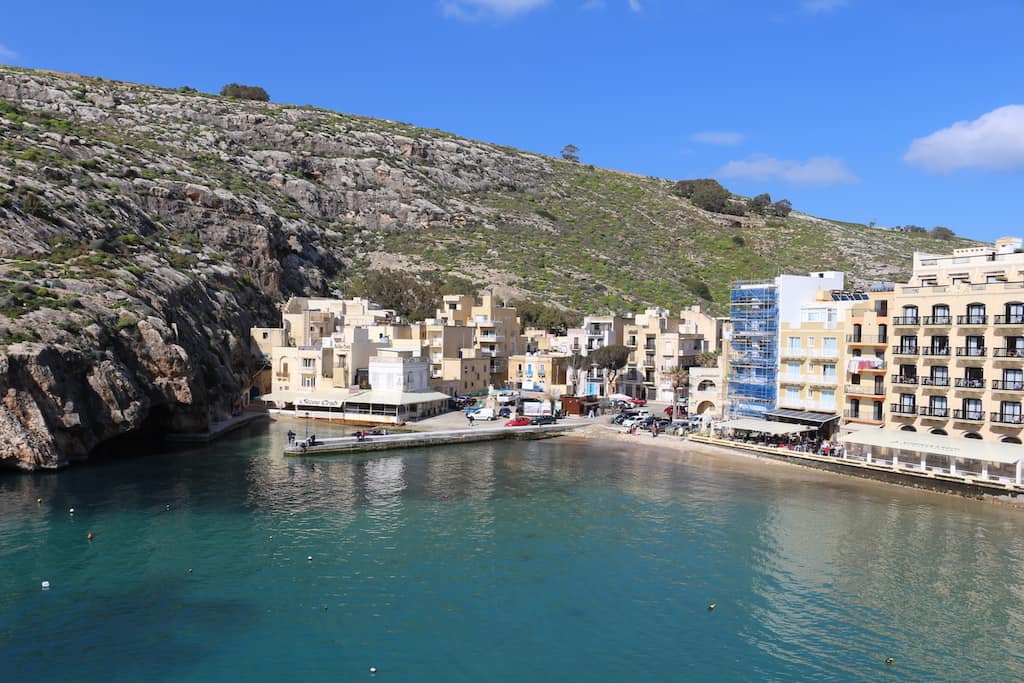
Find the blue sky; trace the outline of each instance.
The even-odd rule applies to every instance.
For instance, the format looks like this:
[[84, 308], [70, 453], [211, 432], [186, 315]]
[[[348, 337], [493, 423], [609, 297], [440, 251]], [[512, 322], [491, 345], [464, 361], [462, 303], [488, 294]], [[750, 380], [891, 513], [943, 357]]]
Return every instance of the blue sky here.
[[579, 146], [584, 163], [669, 178], [716, 177], [736, 193], [789, 198], [799, 210], [832, 218], [886, 224], [944, 225], [977, 240], [1024, 233], [1020, 196], [1024, 170], [1024, 3], [1019, 0], [932, 1], [816, 0], [400, 0], [271, 3], [265, 2], [88, 3], [52, 0], [46, 3], [7, 3], [0, 20], [0, 62], [174, 87], [186, 84], [212, 93], [230, 81], [264, 86], [275, 101], [319, 106], [444, 129], [461, 135], [554, 155], [568, 142]]

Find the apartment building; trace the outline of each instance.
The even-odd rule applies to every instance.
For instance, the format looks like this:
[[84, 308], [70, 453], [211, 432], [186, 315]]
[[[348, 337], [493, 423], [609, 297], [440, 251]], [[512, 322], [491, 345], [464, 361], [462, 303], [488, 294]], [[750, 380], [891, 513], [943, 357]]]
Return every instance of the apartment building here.
[[725, 386], [724, 373], [721, 366], [714, 367], [693, 367], [689, 369], [688, 412], [692, 415], [709, 415], [716, 418], [722, 417], [725, 403]]
[[888, 392], [889, 408], [885, 425], [902, 430], [1021, 444], [1022, 402], [1024, 395], [1024, 255], [1020, 238], [1003, 238], [988, 246], [959, 249], [948, 255], [915, 253], [912, 280], [906, 285], [897, 286], [893, 297], [892, 338], [889, 351], [895, 371]]
[[[821, 300], [818, 293], [844, 289], [844, 273], [823, 270], [806, 276], [782, 275], [770, 281], [736, 283], [731, 290], [730, 307], [732, 328], [726, 360], [727, 364], [727, 417], [759, 417], [778, 408], [780, 360], [779, 335], [783, 325], [793, 328], [800, 326], [802, 306]], [[829, 359], [822, 356], [820, 371], [824, 375], [824, 360], [838, 362], [838, 358]], [[801, 348], [809, 348], [809, 334], [802, 338]], [[793, 358], [807, 367], [807, 357]], [[825, 337], [823, 327], [814, 334]], [[822, 353], [821, 347], [816, 347], [816, 353]]]
[[508, 378], [508, 357], [524, 351], [524, 345], [521, 335], [521, 322], [514, 307], [498, 305], [489, 293], [478, 298], [468, 295], [447, 295], [443, 297], [442, 308], [437, 310], [436, 320], [446, 325], [469, 327], [474, 330], [472, 345], [483, 356], [489, 358], [490, 383], [496, 386], [504, 384]]
[[843, 388], [843, 428], [849, 431], [862, 428], [878, 427], [884, 424], [886, 398], [889, 382], [899, 382], [899, 369], [891, 365], [887, 348], [891, 345], [890, 326], [890, 312], [893, 306], [894, 287], [889, 284], [872, 286], [866, 293], [866, 298], [854, 301], [850, 308], [845, 334], [845, 354], [841, 362], [844, 375]]
[[563, 354], [539, 352], [532, 352], [510, 356], [510, 377], [509, 384], [512, 388], [532, 392], [541, 392], [552, 396], [566, 394], [567, 388], [569, 358]]
[[780, 326], [780, 371], [778, 375], [778, 408], [791, 410], [816, 412], [828, 417], [837, 416], [837, 406], [841, 405], [837, 398], [837, 392], [841, 392], [839, 367], [842, 355], [841, 341], [843, 337], [843, 307], [831, 298], [831, 293], [820, 292], [818, 301], [801, 307], [799, 320], [795, 322], [782, 322]]

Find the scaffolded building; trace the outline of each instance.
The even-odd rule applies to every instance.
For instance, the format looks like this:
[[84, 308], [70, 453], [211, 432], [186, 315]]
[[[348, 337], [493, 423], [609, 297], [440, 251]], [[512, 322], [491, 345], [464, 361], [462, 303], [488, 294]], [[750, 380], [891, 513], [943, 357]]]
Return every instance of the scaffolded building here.
[[728, 416], [761, 417], [767, 411], [775, 407], [777, 399], [778, 345], [779, 319], [778, 288], [773, 282], [738, 282], [732, 288], [730, 304], [733, 328], [730, 349], [730, 373], [728, 377]]

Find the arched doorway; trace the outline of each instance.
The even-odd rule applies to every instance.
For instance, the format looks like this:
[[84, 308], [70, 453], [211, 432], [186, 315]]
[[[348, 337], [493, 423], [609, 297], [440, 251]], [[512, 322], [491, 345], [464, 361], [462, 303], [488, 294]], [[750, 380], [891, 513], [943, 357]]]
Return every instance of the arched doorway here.
[[712, 401], [703, 401], [698, 405], [697, 410], [697, 415], [714, 412], [717, 409]]

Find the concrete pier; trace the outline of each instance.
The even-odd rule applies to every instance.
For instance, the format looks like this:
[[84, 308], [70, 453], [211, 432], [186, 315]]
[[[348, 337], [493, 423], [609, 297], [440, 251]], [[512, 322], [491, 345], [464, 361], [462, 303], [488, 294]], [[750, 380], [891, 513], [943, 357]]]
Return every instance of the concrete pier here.
[[515, 427], [474, 427], [465, 429], [381, 435], [374, 436], [368, 435], [361, 441], [353, 436], [318, 439], [313, 446], [303, 445], [305, 440], [298, 440], [284, 449], [285, 456], [322, 455], [366, 452], [405, 448], [467, 443], [507, 439], [541, 439], [555, 437], [585, 425], [581, 423]]

